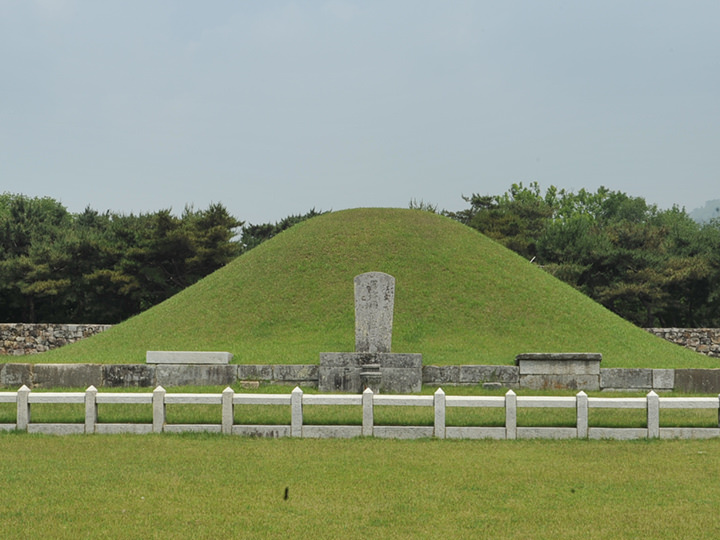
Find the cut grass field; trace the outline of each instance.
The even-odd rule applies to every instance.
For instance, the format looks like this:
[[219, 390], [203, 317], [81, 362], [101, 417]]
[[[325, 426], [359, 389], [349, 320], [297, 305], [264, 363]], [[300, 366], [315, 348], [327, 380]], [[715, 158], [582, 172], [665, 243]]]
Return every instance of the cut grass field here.
[[354, 351], [353, 276], [368, 271], [383, 271], [396, 277], [396, 292], [393, 352], [422, 352], [425, 365], [488, 364], [512, 364], [516, 355], [525, 352], [602, 352], [604, 367], [652, 367], [656, 368], [715, 367], [716, 361], [659, 339], [625, 321], [544, 271], [475, 231], [448, 218], [417, 210], [361, 209], [326, 214], [301, 223], [256, 248], [171, 299], [93, 338], [33, 357], [33, 362], [143, 363], [146, 350], [225, 350], [234, 354], [234, 362], [246, 364], [317, 364], [320, 352]]
[[0, 435], [0, 476], [3, 480], [3, 501], [0, 507], [0, 530], [3, 538], [47, 537], [52, 538], [342, 538], [362, 536], [392, 538], [717, 538], [720, 531], [717, 503], [720, 498], [720, 455], [716, 441], [449, 441], [429, 440], [407, 441], [367, 439], [339, 440], [271, 440], [209, 435], [115, 436], [44, 436], [8, 433]]

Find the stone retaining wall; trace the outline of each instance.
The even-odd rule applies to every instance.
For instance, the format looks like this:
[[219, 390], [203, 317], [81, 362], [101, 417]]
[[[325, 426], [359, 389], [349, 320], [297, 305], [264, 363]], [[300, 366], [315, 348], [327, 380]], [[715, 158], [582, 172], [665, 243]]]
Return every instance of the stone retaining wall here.
[[659, 337], [708, 356], [720, 358], [720, 328], [648, 328], [647, 331]]
[[40, 323], [36, 324], [20, 323], [0, 323], [0, 355], [6, 355], [19, 356], [43, 352], [60, 347], [64, 345], [78, 341], [109, 329], [112, 325], [86, 324], [62, 324]]
[[[91, 336], [108, 329], [113, 325], [87, 324], [54, 324], [40, 323], [36, 324], [22, 323], [0, 323], [0, 356], [5, 355], [19, 356], [47, 351]], [[720, 328], [648, 328], [647, 331], [659, 337], [709, 356], [720, 358]]]
[[[219, 386], [239, 384], [254, 385], [265, 383], [318, 387], [319, 365], [158, 365], [136, 364], [111, 365], [89, 364], [42, 364], [8, 363], [0, 365], [0, 386], [14, 390], [25, 384], [31, 389], [46, 388], [71, 388], [84, 389], [91, 385], [97, 388], [125, 387]], [[604, 391], [643, 390], [667, 391], [673, 390], [691, 393], [720, 393], [720, 369], [640, 369], [600, 368], [599, 389]], [[525, 388], [518, 366], [497, 366], [470, 365], [466, 366], [424, 366], [422, 370], [423, 384], [430, 386], [482, 385], [488, 388]], [[585, 389], [580, 380], [570, 388], [578, 390]]]

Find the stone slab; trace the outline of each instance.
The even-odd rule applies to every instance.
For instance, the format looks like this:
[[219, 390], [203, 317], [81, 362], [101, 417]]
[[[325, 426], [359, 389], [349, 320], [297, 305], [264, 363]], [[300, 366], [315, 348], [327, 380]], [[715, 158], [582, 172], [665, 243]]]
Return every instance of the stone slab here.
[[311, 365], [276, 365], [272, 366], [273, 380], [278, 383], [308, 381], [317, 380], [319, 375], [319, 365], [309, 364]]
[[415, 393], [422, 391], [422, 370], [419, 368], [400, 368], [386, 367], [382, 366], [380, 376], [380, 392], [389, 394], [404, 393]]
[[720, 393], [720, 369], [674, 369], [674, 391], [693, 393]]
[[[368, 372], [379, 369], [380, 381], [379, 387], [381, 392], [394, 393], [409, 393], [421, 391], [422, 383], [422, 355], [402, 353], [321, 353], [318, 374], [318, 387], [321, 392], [344, 392], [359, 393], [364, 390], [364, 383], [368, 381]], [[376, 383], [377, 375], [371, 379]]]
[[33, 371], [33, 387], [44, 388], [86, 388], [91, 385], [98, 387], [102, 386], [102, 366], [99, 364], [35, 364]]
[[131, 424], [127, 423], [123, 424], [117, 423], [99, 423], [95, 425], [95, 434], [148, 434], [152, 433], [153, 424]]
[[652, 380], [653, 389], [660, 390], [673, 390], [675, 383], [675, 369], [653, 369]]
[[273, 365], [241, 365], [243, 364], [237, 366], [237, 376], [238, 380], [245, 380], [268, 381], [273, 379]]
[[471, 365], [463, 365], [459, 367], [459, 384], [478, 384], [484, 382], [497, 382], [509, 385], [514, 385], [518, 383], [520, 371], [517, 366]]
[[307, 438], [352, 438], [362, 436], [362, 426], [355, 426], [307, 425], [303, 425], [302, 432], [302, 437]]
[[221, 424], [165, 424], [163, 431], [167, 433], [187, 433], [191, 432], [198, 433], [221, 433]]
[[237, 366], [231, 365], [174, 365], [160, 364], [156, 366], [156, 384], [164, 387], [181, 386], [204, 386], [231, 385], [235, 383], [237, 379]]
[[648, 432], [647, 428], [612, 428], [590, 427], [588, 430], [588, 439], [594, 440], [603, 439], [626, 440], [630, 440], [643, 439], [647, 438]]
[[422, 383], [429, 385], [455, 385], [459, 384], [459, 380], [460, 366], [423, 366], [422, 371]]
[[583, 390], [590, 390], [595, 391], [600, 389], [600, 379], [599, 375], [558, 375], [554, 374], [540, 375], [532, 374], [534, 375], [520, 375], [519, 380], [519, 387], [531, 389], [560, 389]]
[[517, 439], [564, 439], [577, 438], [577, 428], [563, 427], [517, 427]]
[[600, 386], [603, 390], [608, 389], [649, 389], [653, 388], [653, 369], [617, 368], [604, 368], [600, 370]]
[[38, 433], [54, 435], [77, 435], [85, 433], [85, 424], [63, 423], [29, 423], [27, 430], [28, 433]]
[[3, 364], [0, 370], [0, 386], [12, 388], [18, 388], [23, 385], [30, 387], [32, 387], [32, 364], [12, 363]]
[[288, 437], [291, 435], [291, 427], [284, 425], [234, 425], [232, 428], [232, 435], [239, 435], [257, 437], [273, 438]]
[[697, 428], [688, 427], [684, 428], [659, 428], [659, 437], [662, 439], [704, 439], [720, 437], [720, 428]]
[[204, 351], [146, 351], [146, 364], [216, 364], [220, 365], [227, 364], [232, 360], [233, 355], [228, 352]]
[[422, 354], [414, 353], [378, 353], [377, 358], [382, 368], [413, 369], [422, 369]]
[[103, 386], [108, 387], [150, 387], [155, 386], [155, 376], [156, 366], [152, 365], [138, 364], [110, 364], [102, 366], [102, 372]]
[[434, 432], [434, 427], [408, 426], [374, 426], [373, 433], [373, 437], [384, 438], [407, 439], [429, 438], [433, 436]]
[[506, 428], [502, 427], [446, 427], [446, 438], [461, 439], [506, 439]]
[[356, 368], [364, 365], [377, 363], [377, 354], [366, 352], [359, 352], [357, 353], [320, 353], [320, 368], [321, 370], [326, 367], [339, 368]]
[[515, 362], [520, 369], [520, 375], [535, 375], [546, 374], [569, 375], [599, 375], [600, 365], [602, 355], [598, 353], [525, 353], [517, 355]]

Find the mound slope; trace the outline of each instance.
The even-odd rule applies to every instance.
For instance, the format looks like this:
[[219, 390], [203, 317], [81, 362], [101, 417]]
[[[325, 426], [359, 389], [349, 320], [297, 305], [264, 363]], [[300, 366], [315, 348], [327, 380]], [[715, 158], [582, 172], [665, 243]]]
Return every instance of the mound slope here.
[[396, 277], [396, 289], [393, 352], [423, 352], [425, 364], [511, 364], [519, 352], [600, 352], [604, 354], [603, 367], [710, 367], [710, 360], [653, 336], [627, 322], [529, 262], [473, 230], [447, 218], [423, 211], [390, 209], [354, 209], [322, 215], [295, 226], [249, 252], [169, 300], [93, 338], [32, 358], [38, 362], [142, 363], [146, 350], [225, 350], [233, 353], [235, 363], [317, 363], [321, 352], [354, 350], [354, 316], [353, 277], [366, 271], [383, 271]]

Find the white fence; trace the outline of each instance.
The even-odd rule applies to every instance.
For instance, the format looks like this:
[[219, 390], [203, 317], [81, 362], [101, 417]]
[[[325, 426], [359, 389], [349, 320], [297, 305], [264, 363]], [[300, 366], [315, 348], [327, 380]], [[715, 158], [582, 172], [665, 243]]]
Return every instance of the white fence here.
[[[432, 395], [410, 396], [373, 394], [368, 388], [362, 395], [305, 394], [297, 387], [289, 394], [258, 394], [236, 393], [229, 387], [220, 394], [168, 393], [160, 385], [151, 393], [100, 393], [93, 385], [84, 392], [33, 392], [25, 386], [15, 392], [0, 392], [0, 403], [15, 403], [17, 407], [16, 423], [0, 425], [0, 429], [56, 434], [109, 433], [148, 433], [202, 431], [228, 434], [279, 437], [346, 438], [360, 436], [371, 436], [387, 438], [418, 438], [429, 437], [474, 439], [563, 438], [618, 439], [665, 438], [703, 438], [720, 437], [720, 427], [660, 427], [660, 409], [712, 409], [720, 414], [720, 397], [661, 397], [651, 390], [646, 397], [589, 397], [583, 392], [568, 397], [518, 396], [510, 389], [504, 396], [447, 396], [441, 388]], [[310, 425], [303, 422], [303, 405], [358, 406], [362, 407], [362, 425]], [[374, 406], [429, 407], [435, 409], [433, 426], [374, 425]], [[576, 427], [519, 427], [517, 420], [518, 408], [567, 408], [576, 410]], [[594, 408], [645, 409], [648, 423], [645, 428], [627, 428], [589, 427], [589, 410]], [[446, 411], [450, 407], [504, 408], [505, 427], [461, 426], [446, 426]], [[271, 405], [291, 408], [291, 425], [248, 425], [235, 423], [235, 408], [239, 405]], [[166, 408], [168, 404], [215, 405], [221, 408], [221, 424], [167, 424]], [[152, 423], [98, 423], [98, 408], [99, 404], [149, 404], [152, 408]], [[85, 404], [85, 423], [32, 423], [31, 418], [32, 404]]]

